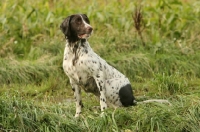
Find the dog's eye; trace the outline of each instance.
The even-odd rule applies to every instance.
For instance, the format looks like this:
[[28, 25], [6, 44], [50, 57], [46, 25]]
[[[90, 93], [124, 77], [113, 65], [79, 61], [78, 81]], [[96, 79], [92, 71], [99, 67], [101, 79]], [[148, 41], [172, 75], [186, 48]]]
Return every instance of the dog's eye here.
[[76, 21], [79, 25], [81, 22], [81, 18], [77, 18]]

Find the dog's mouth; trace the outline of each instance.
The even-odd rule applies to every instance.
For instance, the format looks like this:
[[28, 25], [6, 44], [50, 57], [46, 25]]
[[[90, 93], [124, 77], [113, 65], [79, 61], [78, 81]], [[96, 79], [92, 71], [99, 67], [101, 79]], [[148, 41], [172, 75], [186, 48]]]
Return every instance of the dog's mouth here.
[[84, 33], [86, 34], [82, 34], [78, 35], [78, 38], [83, 39], [89, 38], [91, 34], [90, 34]]

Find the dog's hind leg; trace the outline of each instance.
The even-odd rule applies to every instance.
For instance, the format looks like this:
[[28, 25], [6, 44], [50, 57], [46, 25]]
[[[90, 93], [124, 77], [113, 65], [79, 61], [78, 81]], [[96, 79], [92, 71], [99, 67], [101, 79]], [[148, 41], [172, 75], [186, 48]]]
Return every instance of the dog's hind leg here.
[[105, 84], [105, 80], [101, 79], [103, 78], [94, 77], [95, 80], [100, 93], [100, 103], [102, 113], [104, 110], [105, 109], [107, 108], [107, 104], [106, 101], [107, 101], [106, 97], [105, 93], [106, 95]]

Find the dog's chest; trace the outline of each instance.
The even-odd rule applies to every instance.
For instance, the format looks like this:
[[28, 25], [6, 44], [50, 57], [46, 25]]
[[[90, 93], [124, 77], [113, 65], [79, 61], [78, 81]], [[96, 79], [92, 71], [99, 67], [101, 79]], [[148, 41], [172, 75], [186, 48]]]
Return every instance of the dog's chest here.
[[75, 62], [73, 62], [75, 57], [75, 56], [71, 51], [70, 53], [69, 49], [65, 49], [65, 51], [63, 61], [63, 66], [64, 72], [78, 84], [82, 85], [85, 84], [88, 78], [88, 74], [85, 70], [86, 67], [81, 63], [85, 56], [84, 55], [80, 56], [79, 57]]

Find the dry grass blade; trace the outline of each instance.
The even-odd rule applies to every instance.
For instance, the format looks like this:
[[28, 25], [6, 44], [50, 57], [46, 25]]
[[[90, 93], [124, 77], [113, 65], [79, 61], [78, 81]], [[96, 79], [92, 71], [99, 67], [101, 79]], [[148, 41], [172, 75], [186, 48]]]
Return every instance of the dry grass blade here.
[[134, 22], [134, 26], [137, 32], [140, 37], [143, 44], [144, 47], [146, 45], [143, 38], [142, 33], [143, 29], [144, 31], [144, 27], [143, 16], [141, 10], [141, 5], [140, 7], [136, 7], [136, 8], [132, 16]]

